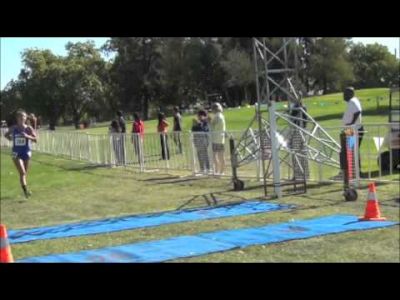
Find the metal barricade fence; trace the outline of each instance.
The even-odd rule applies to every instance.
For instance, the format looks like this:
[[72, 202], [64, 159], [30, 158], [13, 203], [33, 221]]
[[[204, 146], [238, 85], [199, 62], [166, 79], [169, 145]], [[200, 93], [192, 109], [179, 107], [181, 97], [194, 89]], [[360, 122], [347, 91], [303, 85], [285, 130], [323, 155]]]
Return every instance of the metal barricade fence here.
[[[324, 128], [330, 135], [339, 142], [341, 132], [349, 128], [354, 131], [354, 138], [355, 142], [354, 147], [353, 168], [352, 170], [353, 176], [357, 182], [365, 180], [386, 181], [399, 181], [399, 175], [400, 131], [399, 123], [376, 124], [371, 123], [367, 124], [363, 124], [361, 130], [355, 130], [355, 126], [344, 127]], [[339, 172], [340, 168], [321, 165], [316, 166], [318, 170], [318, 181], [330, 181], [335, 180], [335, 174]], [[340, 157], [337, 157], [338, 161], [340, 161]]]
[[[150, 133], [144, 135], [115, 133], [111, 134], [91, 134], [79, 132], [71, 132], [38, 130], [39, 143], [32, 143], [32, 151], [61, 156], [71, 159], [86, 161], [93, 164], [110, 166], [116, 165], [134, 168], [140, 171], [153, 170], [165, 171], [174, 170], [183, 171], [189, 174], [214, 174], [214, 155], [211, 134], [202, 132], [171, 132], [166, 134]], [[358, 143], [356, 143], [354, 151], [354, 161], [357, 161], [360, 154], [361, 170], [353, 170], [356, 183], [361, 180], [392, 181], [399, 180], [399, 153], [400, 149], [399, 126], [398, 122], [389, 124], [364, 124], [363, 128], [361, 146], [358, 152]], [[322, 182], [327, 181], [342, 181], [337, 175], [340, 171], [340, 155], [332, 151], [332, 157], [338, 164], [322, 164], [309, 159], [307, 164], [309, 180]], [[243, 131], [230, 131], [225, 134], [224, 158], [225, 162], [224, 176], [232, 176], [229, 142], [230, 137], [237, 141], [243, 135]], [[261, 179], [262, 177], [259, 159], [253, 159], [238, 170], [240, 177]], [[324, 128], [328, 134], [340, 144], [340, 133], [346, 128], [340, 127]], [[293, 171], [282, 162], [281, 166], [281, 180], [290, 180], [294, 176]], [[3, 137], [7, 129], [2, 127], [1, 131], [0, 144], [2, 148], [10, 148], [12, 143]], [[284, 143], [291, 145], [292, 134], [288, 130], [280, 132], [281, 136], [287, 139]], [[283, 151], [280, 151], [280, 156], [289, 155]], [[357, 142], [359, 132], [355, 131]], [[254, 137], [258, 132], [254, 130]], [[355, 162], [354, 167], [359, 166]]]

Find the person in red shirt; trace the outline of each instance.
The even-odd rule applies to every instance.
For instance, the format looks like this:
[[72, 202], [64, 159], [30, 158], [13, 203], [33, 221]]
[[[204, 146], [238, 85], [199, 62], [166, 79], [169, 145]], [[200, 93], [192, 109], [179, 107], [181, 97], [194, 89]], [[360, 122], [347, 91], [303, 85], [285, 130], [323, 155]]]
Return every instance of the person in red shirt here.
[[166, 120], [165, 114], [160, 112], [158, 115], [158, 124], [157, 129], [158, 133], [160, 133], [161, 146], [162, 158], [164, 160], [169, 160], [170, 156], [169, 153], [168, 140], [167, 129], [169, 125], [169, 124]]
[[135, 133], [139, 135], [143, 140], [144, 134], [144, 123], [140, 118], [139, 114], [138, 113], [134, 113], [134, 120], [132, 128], [132, 133]]
[[138, 113], [134, 113], [134, 121], [132, 127], [132, 141], [134, 146], [135, 152], [138, 158], [139, 164], [143, 162], [143, 158], [142, 153], [143, 153], [142, 148], [144, 136], [144, 123], [140, 118], [140, 117]]

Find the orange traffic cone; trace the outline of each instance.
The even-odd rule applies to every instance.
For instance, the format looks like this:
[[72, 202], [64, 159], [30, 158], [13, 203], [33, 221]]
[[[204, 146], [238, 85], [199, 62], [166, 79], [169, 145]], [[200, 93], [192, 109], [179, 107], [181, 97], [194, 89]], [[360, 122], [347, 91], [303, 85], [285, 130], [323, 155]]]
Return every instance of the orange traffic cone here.
[[11, 250], [8, 239], [7, 231], [5, 225], [1, 224], [0, 225], [0, 263], [7, 263], [14, 262], [12, 255]]
[[364, 217], [360, 217], [359, 220], [366, 221], [382, 221], [387, 219], [383, 217], [381, 217], [380, 212], [378, 201], [376, 195], [376, 190], [375, 183], [369, 183], [368, 186], [369, 189], [367, 202]]

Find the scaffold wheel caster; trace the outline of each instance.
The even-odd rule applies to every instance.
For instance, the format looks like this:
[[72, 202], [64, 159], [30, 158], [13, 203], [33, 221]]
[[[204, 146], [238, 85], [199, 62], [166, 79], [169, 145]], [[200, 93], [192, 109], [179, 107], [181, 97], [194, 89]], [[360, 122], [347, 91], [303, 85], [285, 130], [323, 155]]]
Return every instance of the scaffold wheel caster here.
[[242, 191], [244, 188], [244, 182], [238, 179], [234, 179], [233, 182], [234, 190], [237, 191]]
[[355, 189], [349, 188], [344, 191], [344, 197], [346, 201], [356, 201], [358, 197], [357, 191]]

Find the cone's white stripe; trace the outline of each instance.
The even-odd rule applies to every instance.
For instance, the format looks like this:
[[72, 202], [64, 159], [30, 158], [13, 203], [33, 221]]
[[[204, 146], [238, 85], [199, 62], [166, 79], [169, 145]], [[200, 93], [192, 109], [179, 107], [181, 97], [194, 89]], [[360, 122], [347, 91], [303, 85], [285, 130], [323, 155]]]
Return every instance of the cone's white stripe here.
[[4, 238], [0, 238], [0, 249], [1, 249], [5, 248], [9, 246], [9, 242], [8, 239]]
[[371, 201], [369, 200], [377, 201], [376, 193], [374, 192], [369, 192], [368, 195], [368, 199], [366, 200]]

